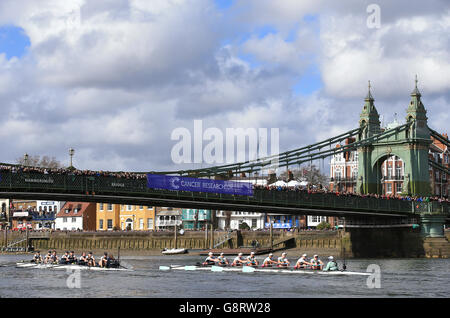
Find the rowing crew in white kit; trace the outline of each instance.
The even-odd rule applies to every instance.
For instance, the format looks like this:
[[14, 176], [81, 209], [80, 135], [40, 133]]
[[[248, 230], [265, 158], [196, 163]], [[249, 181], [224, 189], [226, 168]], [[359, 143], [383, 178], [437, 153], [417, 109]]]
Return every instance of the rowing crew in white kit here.
[[[307, 258], [307, 254], [303, 254], [298, 260], [293, 268], [296, 269], [308, 269], [330, 271], [335, 271], [339, 270], [338, 265], [333, 256], [329, 256], [327, 264], [324, 269], [324, 263], [319, 259], [318, 255], [314, 255], [309, 261]], [[287, 253], [283, 252], [277, 260], [274, 259], [273, 253], [270, 253], [264, 260], [261, 267], [271, 267], [286, 268], [290, 267], [290, 263], [287, 257]], [[260, 263], [256, 260], [255, 253], [252, 251], [248, 257], [244, 257], [243, 253], [239, 253], [234, 259], [230, 266], [246, 266], [257, 267]], [[228, 260], [224, 257], [224, 253], [221, 253], [219, 257], [215, 257], [212, 252], [209, 252], [208, 256], [202, 264], [204, 266], [216, 265], [219, 266], [228, 266], [229, 264]]]

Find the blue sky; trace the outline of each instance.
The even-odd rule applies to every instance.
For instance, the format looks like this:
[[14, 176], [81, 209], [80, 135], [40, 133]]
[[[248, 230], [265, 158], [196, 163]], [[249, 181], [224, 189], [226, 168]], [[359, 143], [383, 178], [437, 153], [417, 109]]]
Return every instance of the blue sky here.
[[28, 37], [22, 28], [11, 25], [0, 26], [0, 54], [2, 53], [6, 54], [6, 59], [11, 59], [12, 57], [16, 57], [21, 58], [25, 54], [27, 49], [30, 45], [30, 41]]
[[235, 0], [214, 0], [216, 4], [216, 6], [220, 9], [226, 9], [232, 6], [234, 1]]

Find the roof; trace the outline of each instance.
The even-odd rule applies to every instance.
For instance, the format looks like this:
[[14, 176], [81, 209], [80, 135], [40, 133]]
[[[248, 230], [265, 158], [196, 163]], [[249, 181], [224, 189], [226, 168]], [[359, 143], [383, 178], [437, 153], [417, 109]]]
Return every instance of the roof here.
[[66, 202], [59, 212], [57, 213], [56, 217], [82, 217], [88, 208], [89, 207], [93, 205], [94, 207], [96, 203], [76, 202]]

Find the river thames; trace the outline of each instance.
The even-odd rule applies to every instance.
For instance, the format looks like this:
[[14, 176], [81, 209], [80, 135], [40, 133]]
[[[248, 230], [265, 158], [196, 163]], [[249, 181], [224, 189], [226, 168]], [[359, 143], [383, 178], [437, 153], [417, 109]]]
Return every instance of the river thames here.
[[0, 298], [45, 297], [87, 297], [91, 298], [102, 297], [199, 298], [266, 298], [343, 297], [351, 298], [356, 297], [448, 297], [450, 278], [450, 259], [347, 259], [347, 270], [365, 272], [370, 263], [380, 266], [381, 272], [380, 288], [368, 288], [366, 276], [343, 276], [254, 273], [196, 271], [160, 271], [158, 266], [174, 264], [192, 265], [204, 258], [197, 256], [130, 256], [122, 258], [122, 264], [133, 269], [132, 271], [111, 271], [107, 272], [91, 271], [79, 271], [79, 288], [69, 288], [68, 279], [71, 274], [64, 270], [46, 269], [26, 269], [8, 265], [27, 258], [23, 255], [0, 255]]

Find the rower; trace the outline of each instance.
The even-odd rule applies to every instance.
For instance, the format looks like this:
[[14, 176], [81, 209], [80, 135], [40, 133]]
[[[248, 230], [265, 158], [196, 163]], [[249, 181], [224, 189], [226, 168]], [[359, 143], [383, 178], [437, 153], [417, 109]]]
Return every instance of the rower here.
[[217, 259], [218, 259], [218, 265], [221, 266], [225, 266], [229, 265], [229, 263], [227, 259], [227, 258], [224, 257], [224, 253], [222, 252]]
[[71, 264], [72, 264], [77, 262], [77, 259], [74, 253], [74, 251], [71, 251], [67, 259], [68, 263]]
[[64, 255], [61, 257], [60, 264], [69, 264], [69, 253], [67, 250]]
[[99, 262], [99, 266], [103, 268], [104, 267], [108, 268], [109, 266], [110, 260], [108, 256], [108, 253], [106, 252], [104, 252], [104, 254], [101, 258]]
[[246, 264], [246, 261], [243, 256], [243, 253], [239, 253], [237, 257], [233, 260], [232, 266], [242, 266], [245, 262]]
[[273, 264], [278, 264], [278, 262], [274, 260], [273, 259], [273, 253], [269, 253], [268, 257], [265, 258], [263, 262], [262, 267], [272, 267]]
[[94, 257], [92, 252], [89, 252], [87, 258], [86, 257], [87, 265], [90, 266], [94, 267], [96, 266], [95, 257]]
[[52, 252], [53, 251], [49, 250], [47, 255], [45, 256], [44, 260], [44, 264], [48, 264], [46, 263], [50, 262], [52, 256]]
[[38, 264], [42, 263], [43, 260], [41, 255], [40, 252], [41, 251], [36, 251], [36, 253], [35, 253], [31, 262], [36, 262], [34, 263]]
[[318, 255], [314, 255], [312, 259], [310, 261], [312, 270], [313, 269], [317, 269], [321, 270], [322, 269], [324, 264], [318, 257]]
[[278, 259], [278, 267], [287, 267], [291, 264], [290, 263], [287, 258], [287, 253], [285, 252], [283, 252], [281, 256]]
[[249, 266], [258, 266], [259, 263], [258, 262], [255, 257], [255, 253], [253, 252], [251, 252], [249, 256], [248, 255], [246, 265]]
[[111, 268], [118, 268], [120, 266], [119, 261], [114, 258], [113, 254], [109, 254], [108, 259], [108, 266], [106, 267]]
[[216, 257], [215, 258], [212, 252], [210, 252], [209, 251], [208, 256], [202, 264], [204, 266], [208, 266], [215, 265], [218, 260]]
[[57, 255], [55, 250], [54, 250], [51, 255], [49, 261], [52, 264], [58, 264], [59, 260], [58, 256]]
[[78, 265], [87, 265], [87, 257], [85, 252], [83, 252], [78, 261]]
[[337, 262], [335, 261], [333, 256], [329, 256], [328, 259], [329, 260], [326, 266], [323, 270], [324, 271], [337, 271], [339, 270]]
[[307, 254], [303, 254], [298, 260], [294, 268], [295, 269], [304, 269], [309, 267], [307, 266], [312, 266], [312, 263], [308, 262], [307, 259]]

